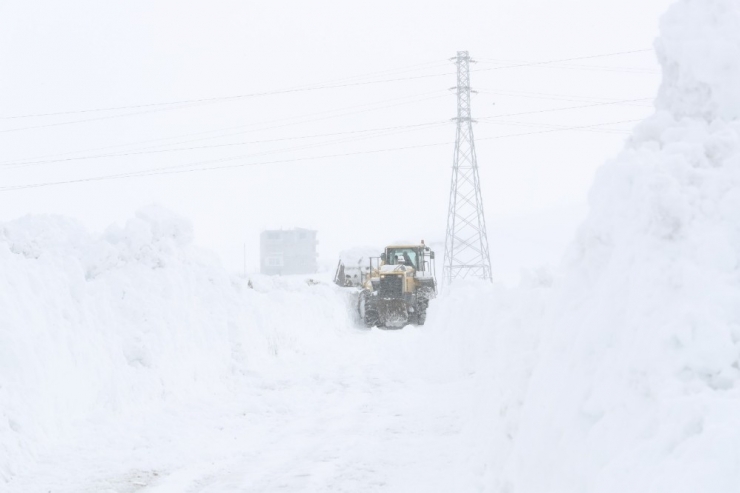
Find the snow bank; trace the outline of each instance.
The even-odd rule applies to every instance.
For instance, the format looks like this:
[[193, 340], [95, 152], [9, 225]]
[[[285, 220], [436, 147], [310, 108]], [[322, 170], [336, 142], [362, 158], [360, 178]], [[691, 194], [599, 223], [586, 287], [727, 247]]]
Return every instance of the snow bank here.
[[657, 108], [679, 118], [685, 117], [710, 121], [720, 118], [726, 120], [740, 117], [740, 62], [737, 55], [740, 48], [740, 31], [738, 27], [740, 14], [738, 4], [735, 0], [683, 0], [675, 4], [664, 16], [661, 23], [661, 36], [656, 42], [656, 50], [663, 69], [663, 82], [656, 100]]
[[740, 479], [740, 197], [740, 2], [736, 0], [679, 0], [661, 22], [661, 38], [656, 44], [664, 75], [654, 115], [638, 127], [623, 153], [600, 169], [590, 195], [591, 211], [571, 250], [566, 269], [538, 349], [538, 362], [531, 378], [511, 456], [498, 485], [499, 491], [516, 492], [718, 492], [737, 491]]
[[473, 488], [459, 487], [460, 491], [492, 491], [491, 487], [500, 481], [501, 467], [510, 456], [521, 418], [522, 409], [526, 399], [530, 377], [538, 355], [539, 336], [545, 328], [553, 288], [550, 276], [533, 274], [525, 277], [517, 288], [509, 288], [481, 281], [463, 280], [446, 289], [430, 306], [421, 350], [426, 363], [425, 373], [428, 379], [435, 375], [441, 380], [472, 379], [476, 400], [470, 404], [469, 417], [462, 434], [478, 438], [469, 440], [464, 453], [468, 454], [471, 469], [480, 468], [482, 483]]
[[[164, 406], [205, 396], [212, 398], [234, 391], [238, 377], [310, 351], [319, 351], [323, 340], [337, 336], [338, 327], [348, 328], [347, 315], [333, 286], [299, 282], [276, 289], [266, 280], [255, 280], [256, 289], [249, 289], [246, 281], [230, 277], [211, 256], [191, 245], [192, 231], [190, 224], [158, 206], [142, 210], [122, 228], [112, 227], [101, 237], [93, 237], [72, 220], [49, 216], [35, 216], [0, 225], [0, 443], [0, 484], [24, 469], [35, 457], [69, 438], [79, 423], [112, 419], [121, 423]], [[302, 331], [292, 330], [308, 316], [318, 322]]]

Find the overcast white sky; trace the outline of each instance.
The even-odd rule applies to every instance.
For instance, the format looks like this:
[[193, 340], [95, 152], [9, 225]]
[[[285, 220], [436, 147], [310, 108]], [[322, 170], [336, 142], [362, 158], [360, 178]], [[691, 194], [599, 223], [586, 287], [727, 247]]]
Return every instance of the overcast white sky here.
[[[300, 226], [319, 230], [321, 263], [332, 266], [339, 250], [358, 245], [378, 245], [403, 238], [441, 240], [444, 233], [454, 135], [454, 66], [447, 59], [466, 49], [479, 62], [471, 75], [473, 86], [480, 91], [473, 101], [473, 116], [483, 119], [475, 126], [478, 156], [496, 278], [509, 281], [521, 265], [554, 262], [585, 209], [586, 197], [595, 168], [618, 152], [633, 122], [647, 116], [661, 76], [652, 51], [527, 67], [494, 69], [519, 62], [557, 60], [650, 49], [670, 0], [632, 0], [372, 1], [255, 2], [249, 1], [6, 1], [0, 6], [0, 187], [66, 181], [174, 167], [178, 171], [223, 165], [225, 169], [73, 183], [0, 192], [0, 221], [32, 213], [56, 213], [74, 217], [96, 232], [132, 216], [137, 208], [155, 201], [194, 221], [197, 243], [216, 251], [230, 269], [241, 269], [243, 242], [247, 244], [249, 270], [258, 269], [258, 234], [263, 228]], [[182, 104], [158, 104], [261, 93], [323, 84], [337, 87]], [[560, 126], [584, 126], [607, 124], [590, 130], [550, 131]], [[155, 104], [151, 106], [102, 111], [76, 111]], [[57, 112], [78, 112], [51, 116], [14, 117]], [[397, 151], [388, 149], [436, 144]]]

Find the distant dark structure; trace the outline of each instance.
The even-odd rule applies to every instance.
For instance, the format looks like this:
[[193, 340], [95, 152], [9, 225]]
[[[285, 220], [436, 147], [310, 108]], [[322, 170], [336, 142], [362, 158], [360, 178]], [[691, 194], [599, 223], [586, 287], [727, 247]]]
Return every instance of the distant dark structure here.
[[269, 230], [261, 232], [260, 250], [261, 254], [260, 273], [268, 275], [314, 274], [317, 270], [317, 231], [299, 228], [289, 230]]

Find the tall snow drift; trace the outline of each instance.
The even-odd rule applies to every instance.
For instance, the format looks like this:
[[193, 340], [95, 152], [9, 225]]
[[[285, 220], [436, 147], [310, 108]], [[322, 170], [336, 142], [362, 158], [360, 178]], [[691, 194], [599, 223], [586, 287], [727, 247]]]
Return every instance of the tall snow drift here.
[[590, 194], [590, 213], [573, 246], [548, 328], [539, 347], [540, 359], [531, 379], [513, 451], [498, 487], [507, 492], [722, 492], [737, 491], [740, 484], [740, 78], [740, 0], [680, 0], [661, 20], [661, 36], [655, 45], [663, 68], [663, 82], [656, 101], [656, 114], [638, 126], [624, 151], [600, 170]]
[[330, 285], [307, 286], [302, 280], [274, 292], [270, 280], [254, 279], [254, 289], [248, 289], [246, 280], [233, 278], [210, 255], [191, 246], [192, 230], [189, 223], [164, 209], [152, 206], [139, 211], [124, 227], [112, 227], [101, 237], [93, 237], [74, 221], [52, 216], [31, 216], [0, 225], [0, 455], [0, 485], [19, 474], [41, 454], [73, 438], [79, 423], [113, 420], [122, 426], [133, 416], [200, 398], [217, 399], [232, 392], [236, 376], [266, 368], [272, 361], [317, 348], [336, 333], [314, 330], [312, 325], [299, 332], [288, 330], [308, 317], [316, 320], [319, 327], [342, 327], [350, 324], [347, 312]]

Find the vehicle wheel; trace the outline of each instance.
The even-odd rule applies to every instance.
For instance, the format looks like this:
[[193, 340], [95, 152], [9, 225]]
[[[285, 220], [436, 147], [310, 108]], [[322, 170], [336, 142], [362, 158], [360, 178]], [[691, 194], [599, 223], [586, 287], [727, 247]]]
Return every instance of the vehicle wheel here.
[[376, 327], [381, 327], [378, 312], [372, 309], [366, 311], [364, 319], [365, 326], [369, 328]]
[[358, 309], [361, 318], [366, 327], [370, 328], [380, 325], [379, 314], [373, 302], [372, 295], [365, 291], [360, 294]]
[[418, 326], [422, 326], [425, 324], [426, 316], [427, 305], [425, 304], [421, 304], [423, 305], [420, 305], [416, 314], [416, 321]]

